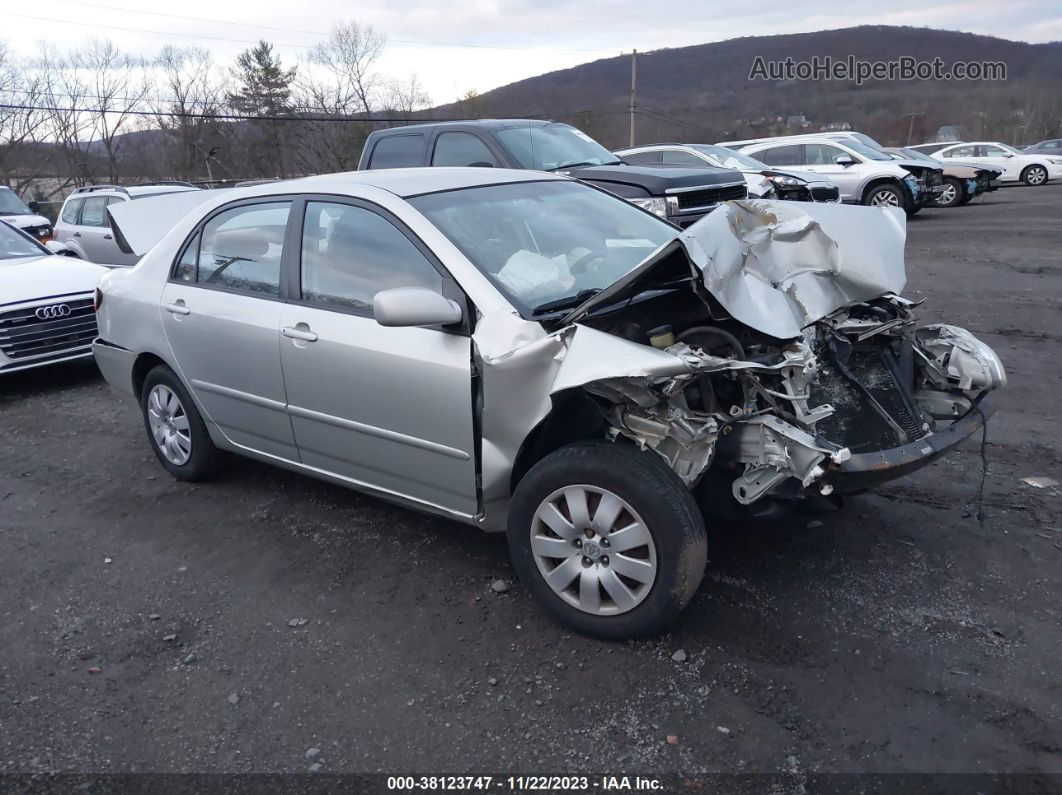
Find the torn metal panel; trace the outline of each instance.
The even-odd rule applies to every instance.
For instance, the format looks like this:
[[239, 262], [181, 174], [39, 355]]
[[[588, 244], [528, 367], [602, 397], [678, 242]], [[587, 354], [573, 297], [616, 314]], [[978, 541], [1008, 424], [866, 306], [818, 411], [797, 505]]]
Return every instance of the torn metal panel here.
[[734, 318], [777, 339], [798, 337], [804, 327], [847, 305], [902, 291], [906, 281], [904, 265], [905, 219], [901, 209], [854, 207], [824, 203], [794, 205], [788, 202], [750, 200], [727, 203], [682, 233], [681, 238], [693, 262], [703, 271], [705, 286]]
[[1005, 370], [1000, 359], [991, 348], [965, 329], [943, 324], [932, 324], [919, 329], [915, 335], [920, 344], [915, 350], [925, 359], [929, 373], [938, 386], [963, 390], [990, 390], [1006, 385], [1007, 380]]

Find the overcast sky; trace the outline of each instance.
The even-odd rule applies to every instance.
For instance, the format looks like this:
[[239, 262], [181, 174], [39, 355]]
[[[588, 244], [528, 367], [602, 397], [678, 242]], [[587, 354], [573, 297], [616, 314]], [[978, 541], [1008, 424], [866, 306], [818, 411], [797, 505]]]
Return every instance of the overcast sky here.
[[17, 51], [30, 53], [42, 37], [62, 46], [75, 45], [89, 37], [109, 37], [125, 49], [150, 56], [164, 44], [198, 44], [212, 49], [218, 61], [226, 64], [258, 37], [273, 41], [287, 64], [305, 57], [308, 47], [322, 38], [333, 22], [351, 18], [375, 26], [389, 38], [381, 69], [395, 76], [418, 73], [434, 104], [451, 101], [472, 88], [480, 92], [526, 77], [626, 52], [696, 44], [743, 36], [803, 32], [865, 24], [917, 25], [977, 33], [1030, 42], [1062, 40], [1062, 4], [1057, 0], [969, 0], [934, 3], [917, 0], [884, 0], [871, 4], [803, 0], [766, 4], [737, 1], [672, 0], [666, 4], [651, 0], [452, 0], [435, 3], [412, 0], [314, 0], [310, 2], [266, 0], [184, 0], [179, 3], [138, 2], [134, 0], [48, 0], [45, 4], [8, 1], [1, 13], [0, 37]]

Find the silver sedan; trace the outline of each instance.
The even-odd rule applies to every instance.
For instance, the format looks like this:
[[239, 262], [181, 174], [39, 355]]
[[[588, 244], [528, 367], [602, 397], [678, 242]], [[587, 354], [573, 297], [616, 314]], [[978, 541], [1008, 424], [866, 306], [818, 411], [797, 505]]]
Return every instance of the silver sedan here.
[[135, 268], [107, 273], [99, 287], [96, 359], [109, 382], [140, 405], [149, 442], [162, 465], [179, 480], [199, 480], [216, 472], [225, 450], [354, 488], [401, 504], [507, 534], [514, 566], [533, 596], [560, 622], [588, 634], [619, 639], [659, 631], [690, 601], [706, 564], [705, 514], [764, 518], [803, 499], [831, 500], [914, 471], [979, 429], [991, 410], [982, 397], [1006, 379], [996, 354], [962, 328], [916, 323], [903, 289], [904, 218], [898, 210], [756, 201], [730, 203], [684, 232], [607, 192], [563, 177], [525, 171], [431, 168], [330, 175], [232, 190], [130, 202], [111, 210], [121, 244], [143, 257]]

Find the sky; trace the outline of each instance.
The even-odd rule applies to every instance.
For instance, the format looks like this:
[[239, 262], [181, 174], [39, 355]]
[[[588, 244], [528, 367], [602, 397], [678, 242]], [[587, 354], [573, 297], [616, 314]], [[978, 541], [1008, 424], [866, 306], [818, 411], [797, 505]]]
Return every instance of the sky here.
[[803, 32], [868, 24], [912, 25], [964, 31], [1035, 43], [1062, 40], [1062, 4], [1057, 0], [972, 0], [932, 3], [921, 0], [882, 0], [876, 3], [838, 3], [833, 0], [792, 0], [767, 6], [741, 1], [670, 0], [667, 4], [645, 0], [456, 0], [434, 3], [412, 0], [315, 0], [311, 3], [270, 0], [184, 0], [178, 4], [124, 0], [50, 0], [42, 5], [9, 1], [1, 13], [0, 37], [16, 52], [31, 54], [42, 37], [61, 48], [74, 47], [91, 37], [108, 38], [134, 54], [149, 56], [166, 44], [195, 44], [209, 48], [220, 63], [231, 63], [239, 52], [261, 37], [273, 42], [287, 65], [305, 59], [309, 48], [324, 37], [334, 23], [355, 18], [385, 34], [389, 42], [379, 65], [382, 72], [400, 78], [415, 72], [434, 105], [453, 101], [469, 90], [482, 92], [520, 79], [619, 54], [710, 42], [745, 36]]

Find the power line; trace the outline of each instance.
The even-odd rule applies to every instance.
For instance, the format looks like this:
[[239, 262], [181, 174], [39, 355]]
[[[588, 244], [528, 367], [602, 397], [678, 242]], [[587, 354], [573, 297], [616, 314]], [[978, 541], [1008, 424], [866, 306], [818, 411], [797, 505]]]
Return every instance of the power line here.
[[713, 134], [717, 132], [711, 128], [654, 111], [649, 110], [643, 106], [635, 112], [656, 120], [696, 129]]
[[[57, 0], [63, 3], [91, 8], [150, 16], [273, 31], [288, 33], [299, 33], [328, 38], [330, 32], [236, 22], [235, 21], [174, 14], [123, 7], [111, 6], [77, 0]], [[523, 47], [507, 45], [493, 45], [456, 42], [438, 42], [387, 37], [387, 41], [416, 46], [524, 51], [545, 50], [560, 52], [587, 53], [615, 52], [611, 49], [593, 49], [542, 47]], [[69, 21], [5, 12], [5, 16], [15, 16], [63, 24], [70, 24], [131, 32], [140, 32], [192, 38], [203, 38], [238, 43], [257, 44], [257, 41], [243, 40], [196, 34], [189, 34]], [[281, 45], [307, 49], [314, 45], [277, 42]]]

